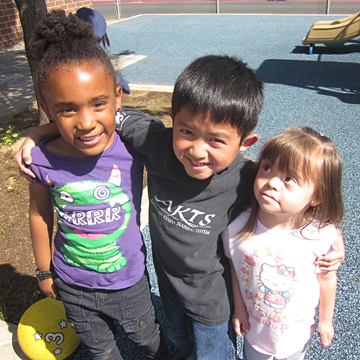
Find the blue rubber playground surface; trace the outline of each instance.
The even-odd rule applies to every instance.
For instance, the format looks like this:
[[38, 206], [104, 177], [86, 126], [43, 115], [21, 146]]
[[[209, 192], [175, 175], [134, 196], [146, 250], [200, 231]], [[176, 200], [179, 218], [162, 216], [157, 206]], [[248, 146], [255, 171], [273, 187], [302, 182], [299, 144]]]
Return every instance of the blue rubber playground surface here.
[[[146, 58], [123, 69], [123, 75], [130, 84], [159, 85], [172, 85], [184, 67], [197, 57], [208, 54], [227, 54], [239, 57], [258, 73], [265, 82], [265, 105], [256, 130], [261, 140], [265, 140], [289, 126], [305, 125], [313, 128], [334, 140], [344, 164], [343, 189], [346, 213], [342, 228], [346, 251], [346, 258], [338, 272], [338, 284], [336, 310], [334, 319], [335, 335], [331, 346], [326, 349], [320, 348], [319, 336], [313, 336], [306, 360], [360, 360], [360, 328], [359, 323], [360, 309], [359, 262], [360, 244], [360, 198], [359, 194], [360, 174], [360, 162], [358, 156], [360, 149], [360, 37], [344, 43], [315, 46], [314, 55], [308, 55], [308, 47], [302, 46], [301, 41], [315, 21], [344, 18], [340, 16], [266, 15], [143, 15], [108, 25], [108, 33], [111, 44], [110, 53], [121, 55], [146, 55]], [[145, 227], [144, 235], [149, 251], [148, 269], [151, 277], [153, 296], [160, 322], [166, 330], [166, 323], [163, 315], [152, 264], [149, 233]], [[124, 359], [144, 359], [142, 353], [134, 348], [120, 333], [119, 342]], [[81, 347], [68, 359], [87, 359]], [[256, 159], [261, 141], [245, 154]], [[169, 344], [173, 357], [177, 353]], [[241, 358], [241, 340], [239, 340], [239, 349]]]

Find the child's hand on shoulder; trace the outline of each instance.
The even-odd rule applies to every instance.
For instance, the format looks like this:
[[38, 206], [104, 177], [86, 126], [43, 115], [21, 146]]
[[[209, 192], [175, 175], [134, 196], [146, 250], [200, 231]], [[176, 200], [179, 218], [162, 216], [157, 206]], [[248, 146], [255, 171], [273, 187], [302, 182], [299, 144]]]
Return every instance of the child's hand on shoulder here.
[[21, 146], [16, 153], [14, 157], [16, 161], [19, 168], [20, 175], [24, 176], [29, 182], [29, 183], [33, 183], [33, 178], [35, 178], [35, 175], [29, 170], [27, 166], [31, 164], [32, 160], [31, 155], [31, 149], [37, 144], [29, 137], [27, 137], [24, 141]]
[[319, 325], [319, 332], [321, 339], [321, 346], [324, 348], [330, 346], [332, 340], [334, 335], [334, 329], [332, 323], [333, 322], [321, 322], [320, 320]]
[[60, 136], [59, 131], [57, 127], [54, 123], [50, 123], [45, 125], [38, 127], [30, 132], [27, 136], [14, 156], [16, 161], [19, 168], [20, 175], [24, 176], [29, 182], [29, 183], [33, 183], [34, 173], [27, 168], [32, 163], [31, 150], [35, 147], [37, 143], [44, 139]]
[[317, 258], [315, 264], [320, 266], [320, 269], [324, 271], [337, 271], [345, 257], [345, 251], [343, 239], [341, 234], [339, 230], [337, 228], [337, 237], [333, 244], [331, 245], [332, 250], [329, 254], [321, 256]]

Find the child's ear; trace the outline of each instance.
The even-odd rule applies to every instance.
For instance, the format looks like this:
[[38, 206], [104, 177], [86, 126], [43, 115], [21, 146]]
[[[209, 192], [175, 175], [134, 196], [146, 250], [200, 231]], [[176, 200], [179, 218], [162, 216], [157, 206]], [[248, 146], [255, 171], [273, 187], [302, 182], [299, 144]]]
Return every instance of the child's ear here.
[[172, 119], [173, 120], [174, 120], [173, 115], [172, 109], [171, 111], [170, 109], [169, 114]]
[[242, 152], [246, 151], [246, 150], [258, 141], [259, 137], [259, 135], [257, 134], [251, 134], [249, 135], [248, 135], [241, 145], [239, 151]]
[[320, 204], [321, 202], [321, 201], [314, 199], [310, 202], [310, 206], [314, 207]]
[[116, 94], [115, 92], [116, 100], [115, 98], [116, 104], [115, 104], [116, 106], [116, 112], [119, 109], [121, 109], [122, 90], [122, 88], [120, 85], [116, 87]]

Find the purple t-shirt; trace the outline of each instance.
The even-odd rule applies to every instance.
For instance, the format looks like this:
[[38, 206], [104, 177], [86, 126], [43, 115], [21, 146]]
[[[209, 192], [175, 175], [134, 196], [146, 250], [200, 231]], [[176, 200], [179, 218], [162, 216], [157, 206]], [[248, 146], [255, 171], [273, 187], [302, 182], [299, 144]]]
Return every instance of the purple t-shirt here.
[[69, 284], [89, 288], [99, 288], [109, 290], [122, 289], [133, 285], [141, 278], [145, 268], [145, 249], [141, 233], [139, 229], [142, 186], [143, 163], [136, 151], [127, 144], [122, 142], [117, 133], [111, 146], [99, 155], [86, 157], [66, 157], [53, 154], [46, 149], [44, 143], [40, 143], [32, 152], [33, 163], [30, 167], [37, 177], [36, 183], [49, 187], [57, 214], [58, 229], [55, 238], [55, 246], [53, 258], [54, 269], [63, 281]]

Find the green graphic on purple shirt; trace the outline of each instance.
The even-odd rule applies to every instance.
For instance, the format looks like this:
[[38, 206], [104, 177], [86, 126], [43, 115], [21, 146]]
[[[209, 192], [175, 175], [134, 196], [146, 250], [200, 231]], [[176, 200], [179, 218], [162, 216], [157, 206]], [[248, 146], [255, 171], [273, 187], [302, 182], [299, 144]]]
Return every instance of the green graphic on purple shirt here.
[[[58, 187], [54, 182], [51, 190], [54, 197], [54, 203], [58, 216], [58, 223], [67, 240], [61, 248], [63, 254], [67, 262], [76, 266], [106, 273], [119, 271], [126, 265], [127, 260], [123, 255], [117, 242], [127, 228], [130, 220], [132, 208], [129, 196], [120, 188], [121, 179], [120, 168], [114, 164], [108, 181], [98, 181], [94, 180], [70, 182]], [[52, 184], [49, 178], [48, 183]]]

